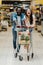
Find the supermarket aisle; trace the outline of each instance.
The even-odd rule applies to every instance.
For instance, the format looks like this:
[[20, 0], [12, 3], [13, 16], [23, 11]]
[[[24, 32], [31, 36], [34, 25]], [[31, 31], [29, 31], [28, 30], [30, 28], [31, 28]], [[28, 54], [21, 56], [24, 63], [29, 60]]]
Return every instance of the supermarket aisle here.
[[12, 33], [10, 27], [7, 32], [0, 32], [0, 65], [23, 65], [21, 64], [26, 65], [43, 65], [43, 38], [39, 32], [38, 34], [35, 30], [33, 33], [33, 44], [34, 54], [34, 58], [32, 59], [30, 59], [29, 63], [27, 60], [23, 60], [21, 63], [18, 59], [19, 58], [15, 59], [13, 54], [13, 50], [12, 37]]

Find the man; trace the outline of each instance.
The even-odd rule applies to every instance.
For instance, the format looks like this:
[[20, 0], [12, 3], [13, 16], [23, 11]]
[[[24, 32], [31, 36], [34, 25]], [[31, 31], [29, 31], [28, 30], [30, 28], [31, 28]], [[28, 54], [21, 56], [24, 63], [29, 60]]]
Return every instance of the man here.
[[17, 39], [17, 30], [16, 25], [21, 25], [21, 22], [23, 22], [25, 17], [21, 12], [21, 8], [20, 7], [16, 9], [14, 9], [14, 11], [11, 15], [11, 21], [13, 22], [12, 26], [13, 38], [13, 44], [15, 57], [17, 57], [17, 52], [19, 52], [20, 46], [19, 44], [17, 49], [17, 45], [16, 43]]

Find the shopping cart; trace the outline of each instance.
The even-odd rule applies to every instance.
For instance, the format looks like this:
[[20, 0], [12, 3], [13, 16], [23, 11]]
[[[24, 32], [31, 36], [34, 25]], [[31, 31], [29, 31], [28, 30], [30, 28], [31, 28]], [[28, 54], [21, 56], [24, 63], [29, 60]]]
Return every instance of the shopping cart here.
[[[24, 45], [24, 47], [27, 51], [27, 59], [28, 61], [30, 56], [29, 55], [31, 49], [32, 47], [32, 52], [31, 57], [33, 58], [34, 53], [33, 52], [33, 47], [30, 39], [31, 33], [29, 32], [29, 28], [32, 28], [28, 26], [17, 26], [17, 47], [19, 50], [18, 45], [22, 46], [20, 45]], [[19, 54], [19, 60], [22, 61], [23, 59], [24, 58], [20, 55], [22, 54]], [[25, 31], [22, 29], [27, 29]]]

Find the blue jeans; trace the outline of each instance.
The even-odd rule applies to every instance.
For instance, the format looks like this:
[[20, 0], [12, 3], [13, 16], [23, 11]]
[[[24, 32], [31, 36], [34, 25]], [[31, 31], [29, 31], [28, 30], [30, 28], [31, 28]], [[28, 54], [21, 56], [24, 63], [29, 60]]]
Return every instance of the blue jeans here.
[[[14, 28], [12, 29], [13, 37], [13, 46], [15, 50], [17, 47], [16, 43], [17, 37], [17, 31], [14, 30]], [[18, 45], [19, 49], [17, 49], [17, 52], [19, 52], [20, 46], [21, 45]]]
[[30, 41], [32, 44], [32, 34], [33, 28], [31, 28], [29, 29], [30, 35]]

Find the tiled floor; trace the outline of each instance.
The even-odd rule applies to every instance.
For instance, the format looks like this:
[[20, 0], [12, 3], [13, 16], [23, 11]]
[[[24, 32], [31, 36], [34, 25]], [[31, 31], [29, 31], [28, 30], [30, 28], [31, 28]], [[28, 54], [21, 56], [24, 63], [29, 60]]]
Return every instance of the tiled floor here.
[[43, 65], [43, 38], [40, 33], [37, 33], [37, 31], [33, 31], [33, 45], [34, 57], [32, 60], [31, 58], [28, 62], [25, 58], [21, 63], [18, 58], [16, 60], [14, 57], [13, 53], [13, 49], [12, 36], [12, 32], [10, 28], [9, 28], [7, 32], [0, 32], [0, 65], [23, 65], [21, 64], [26, 65]]

